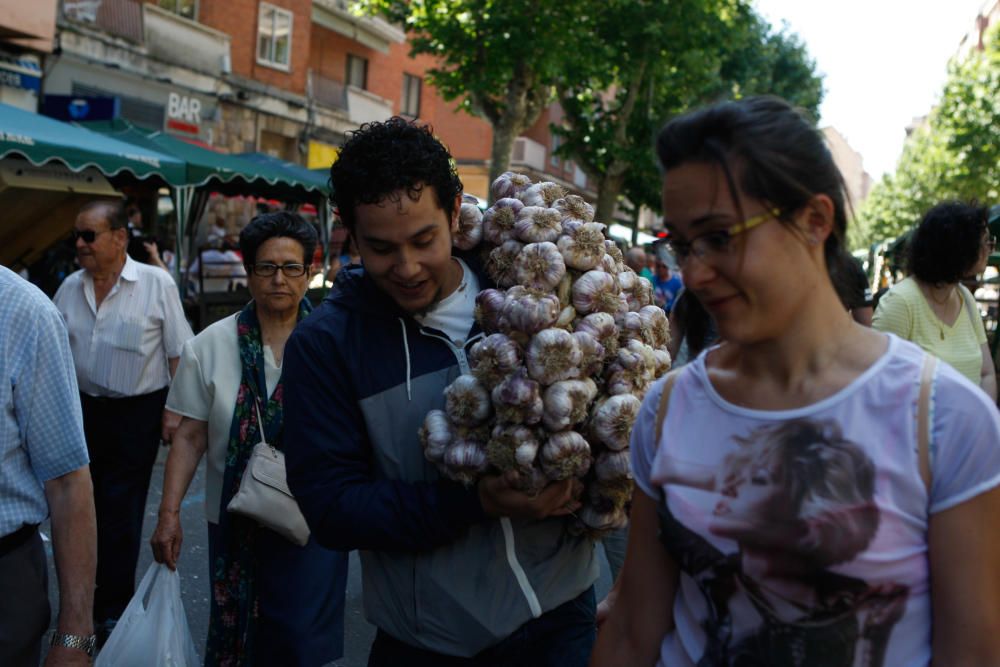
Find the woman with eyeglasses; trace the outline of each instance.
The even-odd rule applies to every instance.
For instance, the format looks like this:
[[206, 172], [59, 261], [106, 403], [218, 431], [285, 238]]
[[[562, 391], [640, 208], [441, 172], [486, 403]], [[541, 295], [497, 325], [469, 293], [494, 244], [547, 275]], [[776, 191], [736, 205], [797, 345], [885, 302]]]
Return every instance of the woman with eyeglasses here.
[[982, 274], [994, 247], [987, 223], [987, 208], [955, 201], [938, 204], [929, 210], [913, 232], [907, 246], [907, 267], [911, 275], [895, 285], [881, 298], [872, 323], [876, 329], [893, 333], [914, 343], [949, 364], [982, 389], [995, 401], [997, 397], [997, 378], [983, 322], [972, 293], [960, 282], [964, 277]]
[[317, 237], [314, 228], [296, 214], [283, 211], [256, 216], [241, 233], [239, 239], [252, 299], [240, 312], [212, 324], [186, 344], [166, 403], [169, 409], [183, 416], [167, 460], [158, 523], [150, 543], [156, 560], [176, 569], [183, 538], [179, 516], [181, 503], [202, 456], [207, 459], [205, 506], [208, 523], [211, 606], [205, 665], [323, 665], [342, 656], [344, 595], [347, 567], [346, 554], [322, 548], [312, 539], [302, 548], [243, 516], [225, 511], [236, 492], [251, 452], [264, 434], [267, 442], [282, 450], [282, 359], [284, 346], [295, 325], [312, 310], [305, 296]]
[[722, 341], [659, 382], [648, 392], [631, 433], [634, 492], [626, 564], [599, 612], [602, 623], [591, 665], [814, 665], [850, 667], [1000, 664], [1000, 535], [989, 528], [1000, 511], [1000, 416], [987, 397], [946, 364], [938, 365], [916, 345], [857, 324], [839, 300], [829, 270], [841, 257], [847, 222], [843, 181], [816, 126], [779, 98], [759, 97], [714, 105], [674, 119], [661, 131], [656, 148], [663, 167], [663, 218], [687, 288], [714, 318]]

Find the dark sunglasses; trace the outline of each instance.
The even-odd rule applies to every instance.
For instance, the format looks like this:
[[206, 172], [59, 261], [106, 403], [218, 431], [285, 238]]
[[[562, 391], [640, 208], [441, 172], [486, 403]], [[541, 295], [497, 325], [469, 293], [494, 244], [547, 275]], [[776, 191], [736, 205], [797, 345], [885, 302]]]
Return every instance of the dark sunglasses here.
[[104, 230], [96, 232], [92, 230], [78, 230], [75, 229], [71, 231], [71, 236], [74, 242], [81, 239], [88, 244], [92, 244], [98, 235], [112, 230]]

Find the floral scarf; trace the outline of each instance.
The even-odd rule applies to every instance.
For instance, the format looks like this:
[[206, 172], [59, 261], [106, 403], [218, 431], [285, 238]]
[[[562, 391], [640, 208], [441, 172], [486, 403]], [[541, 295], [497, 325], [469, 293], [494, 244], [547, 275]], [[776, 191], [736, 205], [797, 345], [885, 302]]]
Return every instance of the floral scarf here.
[[[237, 316], [237, 336], [242, 372], [230, 432], [225, 462], [218, 527], [221, 538], [211, 570], [212, 595], [210, 628], [207, 642], [205, 664], [223, 667], [253, 664], [253, 641], [258, 612], [258, 604], [255, 587], [255, 545], [258, 526], [253, 520], [227, 511], [227, 505], [236, 493], [254, 446], [260, 441], [257, 405], [264, 421], [264, 434], [268, 443], [280, 450], [283, 421], [282, 400], [282, 383], [280, 379], [268, 400], [261, 329], [255, 304], [252, 300]], [[309, 302], [304, 298], [299, 305], [299, 321], [312, 310]]]

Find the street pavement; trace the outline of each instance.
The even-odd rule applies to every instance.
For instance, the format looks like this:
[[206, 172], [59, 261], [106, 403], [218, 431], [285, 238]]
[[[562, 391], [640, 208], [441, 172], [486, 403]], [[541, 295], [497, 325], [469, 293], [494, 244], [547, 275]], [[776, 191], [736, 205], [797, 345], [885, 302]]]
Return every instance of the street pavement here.
[[[190, 629], [200, 656], [204, 657], [204, 645], [207, 634], [209, 611], [208, 540], [204, 512], [204, 464], [201, 463], [181, 507], [181, 518], [184, 535], [181, 555], [178, 562], [183, 602]], [[356, 552], [351, 552], [346, 597], [345, 620], [345, 652], [341, 659], [332, 664], [336, 667], [365, 667], [368, 653], [376, 629], [365, 620], [362, 608], [360, 562]], [[143, 529], [144, 538], [136, 574], [136, 584], [153, 561], [148, 542], [156, 525], [167, 448], [161, 448], [153, 473]], [[53, 618], [50, 632], [54, 630], [58, 596], [51, 546], [47, 540], [50, 530], [47, 522], [42, 528], [49, 557], [49, 577], [50, 599], [53, 605]], [[601, 552], [599, 559], [601, 566], [601, 575], [596, 585], [597, 599], [602, 600], [611, 583], [606, 560]]]

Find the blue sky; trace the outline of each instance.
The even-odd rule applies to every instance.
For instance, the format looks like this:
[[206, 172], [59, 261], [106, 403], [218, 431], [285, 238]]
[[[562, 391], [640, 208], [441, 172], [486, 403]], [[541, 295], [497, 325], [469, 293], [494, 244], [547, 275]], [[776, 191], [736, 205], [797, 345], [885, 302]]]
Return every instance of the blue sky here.
[[938, 98], [947, 74], [947, 64], [965, 33], [972, 28], [976, 15], [987, 0], [841, 0], [835, 3], [821, 0], [756, 0], [757, 9], [777, 27], [787, 21], [790, 30], [800, 35], [824, 76], [825, 97], [821, 110], [821, 125], [834, 125], [862, 155], [866, 169], [877, 179], [885, 172], [893, 171], [905, 137], [905, 127], [913, 117], [926, 114]]

